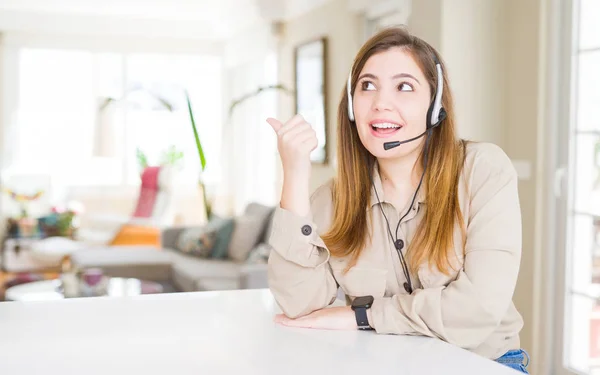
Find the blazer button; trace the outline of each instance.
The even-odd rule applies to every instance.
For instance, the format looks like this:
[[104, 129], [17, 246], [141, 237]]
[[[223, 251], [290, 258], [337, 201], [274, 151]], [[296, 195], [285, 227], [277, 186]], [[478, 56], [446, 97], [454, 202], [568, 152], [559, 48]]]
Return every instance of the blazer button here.
[[312, 233], [312, 229], [310, 225], [304, 225], [301, 230], [302, 230], [302, 233], [307, 236], [311, 234]]

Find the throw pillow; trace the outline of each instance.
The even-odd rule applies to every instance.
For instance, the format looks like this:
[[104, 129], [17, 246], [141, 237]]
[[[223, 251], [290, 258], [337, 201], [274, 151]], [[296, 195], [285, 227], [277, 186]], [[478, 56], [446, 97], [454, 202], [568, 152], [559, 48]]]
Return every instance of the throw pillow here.
[[205, 225], [201, 227], [188, 228], [182, 231], [177, 242], [177, 246], [179, 250], [190, 255], [206, 258], [212, 257], [221, 258], [226, 256], [233, 229], [233, 220], [220, 218], [216, 217], [212, 217], [210, 221]]
[[234, 260], [239, 262], [243, 262], [247, 259], [248, 255], [254, 246], [259, 242], [264, 226], [264, 218], [256, 215], [243, 215], [235, 218], [235, 224], [231, 240], [229, 244], [229, 257]]
[[228, 250], [234, 229], [234, 220], [230, 218], [220, 218], [213, 216], [210, 223], [214, 222], [214, 226], [218, 228], [216, 234], [216, 242], [211, 253], [211, 258], [222, 259], [227, 258], [228, 254]]
[[250, 251], [250, 253], [248, 256], [247, 263], [252, 264], [267, 264], [269, 256], [271, 252], [272, 248], [269, 244], [265, 243], [260, 243]]
[[212, 230], [209, 230], [205, 227], [200, 227], [196, 228], [191, 228], [183, 230], [178, 238], [177, 249], [184, 253], [195, 256], [205, 258], [210, 256], [216, 240], [216, 231]]

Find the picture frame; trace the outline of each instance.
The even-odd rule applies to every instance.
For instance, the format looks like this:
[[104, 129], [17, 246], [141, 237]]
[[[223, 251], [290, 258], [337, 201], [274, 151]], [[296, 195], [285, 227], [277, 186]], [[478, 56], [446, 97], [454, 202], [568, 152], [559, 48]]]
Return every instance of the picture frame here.
[[302, 43], [294, 48], [294, 92], [295, 114], [300, 114], [313, 128], [317, 134], [318, 146], [311, 154], [311, 162], [315, 164], [321, 164], [325, 165], [329, 163], [328, 140], [327, 99], [327, 37], [322, 37]]

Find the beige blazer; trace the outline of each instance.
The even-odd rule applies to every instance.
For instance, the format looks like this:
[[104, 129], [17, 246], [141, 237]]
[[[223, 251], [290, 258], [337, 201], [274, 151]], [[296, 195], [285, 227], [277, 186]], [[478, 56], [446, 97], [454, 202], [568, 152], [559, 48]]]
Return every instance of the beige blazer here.
[[[332, 221], [333, 208], [331, 182], [320, 187], [311, 196], [311, 216], [301, 217], [279, 207], [275, 211], [269, 243], [273, 248], [269, 260], [269, 284], [274, 297], [285, 314], [291, 317], [298, 317], [326, 307], [335, 300], [339, 285], [350, 301], [357, 296], [372, 295], [375, 299], [371, 309], [371, 326], [379, 333], [431, 336], [438, 338], [491, 359], [500, 358], [507, 350], [520, 348], [519, 334], [524, 322], [512, 302], [520, 265], [521, 249], [521, 220], [516, 171], [506, 154], [496, 145], [485, 143], [469, 143], [463, 172], [459, 180], [459, 200], [467, 231], [466, 245], [463, 245], [460, 227], [455, 228], [455, 251], [459, 264], [449, 277], [423, 264], [416, 275], [411, 275], [414, 291], [410, 296], [402, 286], [406, 281], [397, 252], [387, 232], [386, 224], [373, 191], [368, 209], [372, 211], [373, 225], [372, 242], [363, 252], [356, 265], [348, 273], [343, 274], [347, 259], [331, 257], [329, 251], [319, 235], [327, 231]], [[400, 224], [398, 235], [406, 244], [410, 243], [427, 207], [424, 194], [419, 194], [410, 212]], [[385, 200], [379, 174], [375, 169], [374, 183], [393, 231], [399, 219], [409, 207], [398, 210]]]

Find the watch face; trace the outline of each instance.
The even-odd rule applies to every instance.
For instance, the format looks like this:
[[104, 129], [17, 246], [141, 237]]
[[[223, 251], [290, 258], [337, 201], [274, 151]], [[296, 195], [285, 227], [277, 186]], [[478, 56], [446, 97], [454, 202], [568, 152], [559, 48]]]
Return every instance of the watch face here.
[[352, 303], [352, 308], [362, 307], [365, 308], [370, 308], [374, 300], [373, 296], [361, 296], [355, 298]]

